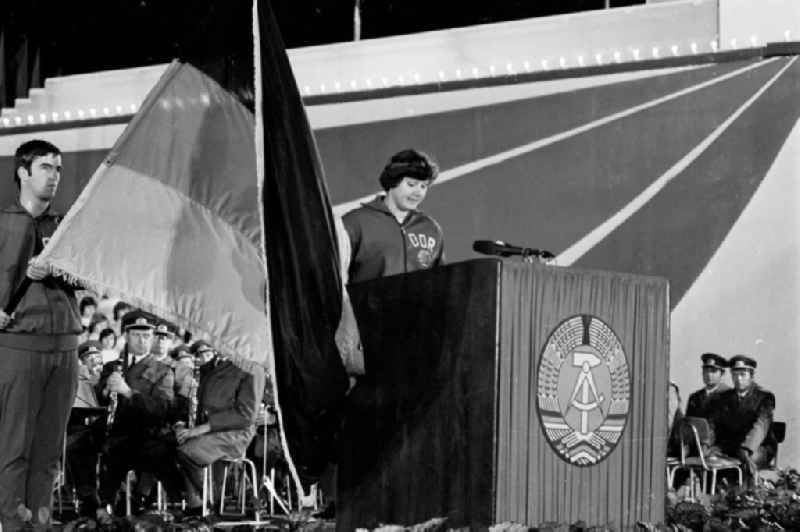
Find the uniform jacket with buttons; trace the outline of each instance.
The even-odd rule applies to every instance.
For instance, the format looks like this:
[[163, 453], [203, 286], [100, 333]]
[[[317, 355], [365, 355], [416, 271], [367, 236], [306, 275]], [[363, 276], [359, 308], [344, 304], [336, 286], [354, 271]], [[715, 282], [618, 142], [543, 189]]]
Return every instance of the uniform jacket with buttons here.
[[174, 402], [174, 373], [170, 366], [156, 359], [152, 354], [134, 364], [128, 365], [128, 358], [124, 353], [120, 361], [113, 361], [104, 365], [97, 387], [97, 396], [102, 405], [107, 405], [111, 402], [109, 396], [102, 393], [108, 378], [119, 363], [123, 365], [123, 375], [132, 392], [130, 399], [119, 394], [112, 434], [130, 434], [136, 431], [157, 432], [172, 421]]
[[[73, 286], [60, 278], [49, 276], [40, 281], [33, 281], [15, 311], [15, 319], [0, 334], [0, 346], [45, 351], [76, 349], [78, 342], [77, 335], [83, 332]], [[18, 201], [0, 212], [0, 308], [5, 306], [18, 285], [26, 276], [27, 267], [31, 258], [41, 252], [46, 242], [53, 234], [61, 218], [49, 208], [35, 219]]]
[[198, 423], [209, 423], [212, 432], [248, 429], [253, 425], [263, 392], [265, 380], [263, 369], [256, 366], [252, 372], [247, 372], [238, 367], [229, 360], [221, 360], [215, 359], [203, 365], [200, 370], [200, 382], [198, 390]]
[[343, 222], [349, 236], [352, 250], [349, 271], [349, 281], [353, 283], [396, 274], [406, 273], [438, 266], [444, 264], [444, 251], [443, 234], [440, 226], [434, 219], [419, 211], [410, 211], [400, 224], [384, 203], [384, 196], [378, 196], [372, 201], [344, 215]]
[[753, 452], [762, 446], [769, 456], [773, 456], [777, 448], [777, 442], [771, 430], [771, 426], [775, 404], [775, 398], [773, 394], [753, 384], [748, 392], [741, 398], [734, 388], [723, 392], [715, 403], [715, 407], [712, 419], [716, 436], [716, 443], [726, 454], [735, 456], [741, 447]]
[[713, 404], [715, 400], [719, 398], [722, 393], [730, 389], [728, 385], [724, 383], [720, 383], [710, 394], [705, 388], [696, 391], [690, 395], [687, 402], [686, 417], [696, 417], [709, 418], [713, 411]]

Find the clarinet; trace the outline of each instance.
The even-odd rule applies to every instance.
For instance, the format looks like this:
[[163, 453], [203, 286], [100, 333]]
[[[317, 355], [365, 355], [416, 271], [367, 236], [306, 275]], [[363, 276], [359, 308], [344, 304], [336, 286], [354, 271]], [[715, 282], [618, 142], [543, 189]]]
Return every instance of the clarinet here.
[[187, 427], [191, 429], [195, 426], [198, 408], [198, 400], [199, 380], [200, 376], [199, 367], [195, 364], [193, 369], [192, 380], [189, 396], [189, 416], [187, 422]]
[[[118, 392], [110, 392], [109, 396], [110, 398], [110, 402], [107, 420], [106, 429], [106, 433], [109, 434], [111, 432], [116, 414], [116, 411], [118, 407]], [[112, 373], [121, 373], [122, 369], [122, 362], [116, 362], [113, 369]]]

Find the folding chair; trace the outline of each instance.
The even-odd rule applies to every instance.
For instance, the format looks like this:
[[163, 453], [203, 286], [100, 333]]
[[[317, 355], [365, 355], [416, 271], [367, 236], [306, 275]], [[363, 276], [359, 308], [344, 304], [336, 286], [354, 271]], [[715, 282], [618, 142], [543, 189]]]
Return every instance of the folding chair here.
[[[690, 473], [690, 487], [694, 491], [693, 475], [695, 471], [702, 473], [702, 488], [703, 492], [714, 494], [716, 489], [718, 471], [736, 470], [738, 474], [738, 482], [741, 486], [743, 482], [742, 464], [738, 459], [725, 456], [712, 456], [706, 457], [704, 451], [704, 442], [709, 442], [711, 430], [707, 420], [703, 418], [688, 417], [683, 419], [680, 431], [681, 451], [680, 463], [675, 469], [688, 469]], [[708, 491], [707, 480], [709, 472], [711, 476], [711, 485]], [[687, 454], [687, 448], [692, 451]]]

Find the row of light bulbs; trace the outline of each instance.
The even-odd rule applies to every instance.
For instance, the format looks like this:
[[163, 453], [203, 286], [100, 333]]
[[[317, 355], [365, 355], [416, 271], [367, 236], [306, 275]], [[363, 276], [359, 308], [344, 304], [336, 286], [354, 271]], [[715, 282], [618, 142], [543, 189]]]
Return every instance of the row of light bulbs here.
[[[407, 78], [399, 74], [394, 81], [386, 76], [374, 81], [370, 78], [366, 78], [361, 88], [355, 78], [348, 83], [349, 90], [371, 90], [403, 85], [478, 79], [487, 77], [506, 76], [535, 72], [538, 68], [542, 72], [558, 69], [604, 65], [623, 62], [623, 52], [615, 50], [608, 56], [602, 52], [596, 53], [592, 56], [577, 55], [572, 65], [564, 55], [553, 62], [546, 58], [540, 60], [537, 65], [528, 60], [522, 61], [517, 68], [513, 62], [507, 62], [504, 70], [500, 71], [495, 65], [491, 65], [483, 72], [477, 65], [468, 70], [457, 68], [450, 77], [444, 70], [439, 70], [436, 80], [424, 80], [422, 74], [416, 73]], [[13, 127], [116, 116], [135, 114], [138, 105], [132, 103], [127, 106], [118, 105], [111, 107], [79, 109], [74, 112], [68, 110], [61, 112], [30, 114], [23, 116], [3, 117], [0, 123], [1, 127]], [[670, 56], [675, 57], [681, 55], [682, 50], [680, 44], [674, 44], [666, 48], [655, 46], [644, 52], [638, 48], [629, 49], [630, 57], [625, 59], [636, 61], [647, 59], [647, 52], [652, 60]], [[317, 94], [338, 93], [342, 92], [343, 84], [337, 80], [330, 88], [323, 83], [319, 87]], [[691, 42], [688, 47], [692, 55], [700, 52], [700, 47], [697, 42]], [[719, 44], [715, 39], [708, 43], [708, 49], [713, 52], [719, 51]], [[314, 89], [309, 85], [304, 85], [302, 91], [304, 95], [314, 95]], [[749, 44], [754, 47], [758, 46], [759, 40], [757, 34], [749, 37]], [[736, 38], [731, 38], [729, 42], [731, 49], [738, 49], [740, 45]], [[209, 104], [208, 95], [203, 95], [200, 100], [205, 106]], [[784, 40], [790, 40], [791, 34], [789, 29], [784, 32]], [[170, 103], [162, 104], [165, 109], [169, 108]], [[175, 102], [177, 106], [182, 108], [184, 104]]]
[[[543, 72], [559, 69], [593, 66], [599, 66], [622, 62], [626, 60], [640, 61], [646, 59], [658, 59], [671, 56], [678, 56], [682, 54], [681, 44], [674, 44], [668, 47], [653, 46], [648, 52], [635, 47], [629, 50], [629, 56], [625, 57], [623, 51], [616, 50], [608, 54], [600, 52], [592, 56], [576, 55], [572, 64], [565, 55], [555, 59], [544, 58], [537, 63], [526, 60], [516, 65], [512, 62], [507, 62], [504, 69], [491, 65], [483, 71], [478, 66], [465, 70], [458, 68], [450, 75], [443, 70], [439, 70], [435, 79], [424, 79], [420, 73], [413, 73], [409, 78], [399, 74], [394, 80], [386, 76], [375, 79], [366, 78], [360, 90], [369, 90], [433, 82], [437, 83], [490, 77], [514, 75], [538, 71]], [[331, 86], [323, 83], [316, 89], [310, 85], [304, 85], [302, 91], [305, 96], [343, 92], [343, 82], [335, 81]], [[700, 53], [700, 45], [694, 41], [687, 46], [692, 55]], [[708, 51], [719, 52], [719, 44], [717, 40], [711, 40], [708, 45]], [[738, 49], [742, 43], [735, 38], [730, 38], [729, 43], [731, 49]], [[359, 90], [358, 80], [352, 79], [347, 85], [351, 91]], [[759, 40], [757, 34], [749, 37], [749, 44], [753, 47], [758, 46]], [[784, 37], [789, 41], [790, 31], [786, 30]]]
[[16, 127], [26, 125], [31, 125], [53, 123], [66, 122], [76, 120], [88, 120], [98, 118], [103, 118], [135, 114], [137, 109], [137, 105], [133, 103], [127, 106], [117, 105], [114, 107], [104, 107], [100, 109], [95, 108], [83, 109], [78, 109], [74, 111], [66, 110], [60, 113], [58, 112], [18, 115], [11, 117], [3, 117], [0, 123], [4, 127]]

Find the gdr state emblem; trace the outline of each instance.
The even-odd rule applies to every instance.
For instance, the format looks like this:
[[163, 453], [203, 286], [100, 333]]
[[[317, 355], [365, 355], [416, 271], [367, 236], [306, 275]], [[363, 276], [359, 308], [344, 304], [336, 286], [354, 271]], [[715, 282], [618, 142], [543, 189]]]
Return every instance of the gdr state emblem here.
[[546, 437], [557, 454], [568, 463], [579, 466], [592, 466], [606, 458], [620, 440], [626, 425], [630, 396], [630, 379], [626, 357], [618, 337], [610, 327], [596, 316], [578, 315], [563, 321], [549, 336], [540, 360], [538, 378], [538, 409], [541, 424]]

